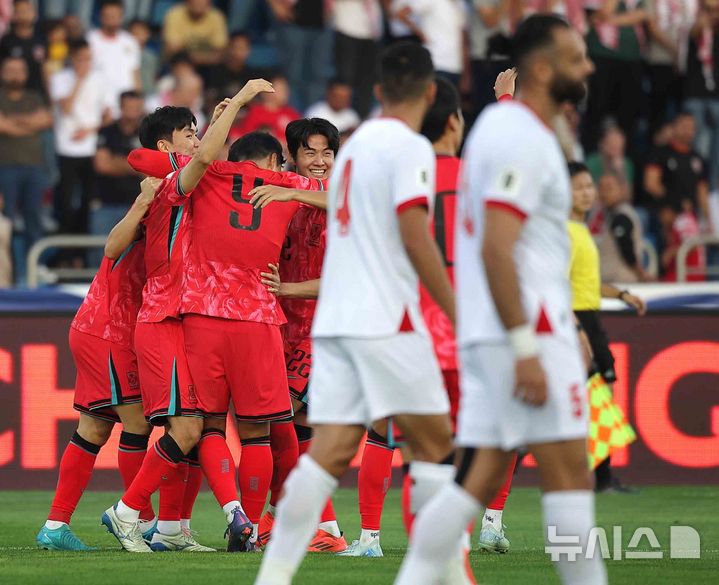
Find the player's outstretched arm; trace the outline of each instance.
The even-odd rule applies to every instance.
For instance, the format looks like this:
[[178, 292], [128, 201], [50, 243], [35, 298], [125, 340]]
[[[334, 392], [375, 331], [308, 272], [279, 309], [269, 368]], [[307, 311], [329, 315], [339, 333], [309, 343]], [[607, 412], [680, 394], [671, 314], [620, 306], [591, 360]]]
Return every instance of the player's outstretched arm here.
[[109, 235], [104, 250], [105, 256], [112, 259], [119, 257], [126, 248], [134, 241], [138, 238], [138, 232], [140, 224], [148, 210], [162, 181], [160, 179], [148, 177], [141, 182], [141, 192], [124, 218], [114, 226]]
[[398, 217], [401, 237], [405, 248], [421, 282], [430, 295], [451, 321], [455, 324], [455, 304], [453, 291], [450, 283], [437, 245], [429, 230], [428, 210], [421, 206], [414, 206], [400, 212]]
[[644, 300], [626, 290], [622, 290], [610, 284], [602, 283], [601, 288], [601, 297], [606, 298], [617, 299], [636, 309], [638, 314], [642, 317], [646, 312], [646, 304]]
[[523, 220], [513, 213], [501, 208], [488, 207], [485, 211], [485, 230], [481, 253], [490, 290], [500, 318], [507, 331], [516, 356], [517, 386], [515, 393], [521, 400], [531, 405], [540, 406], [546, 401], [547, 396], [546, 377], [538, 358], [539, 350], [538, 343], [533, 328], [529, 323], [522, 307], [519, 280], [514, 259], [514, 248], [520, 236]]
[[325, 210], [327, 209], [327, 191], [310, 191], [294, 188], [290, 188], [273, 185], [263, 185], [252, 189], [249, 194], [251, 204], [256, 208], [264, 208], [273, 201], [284, 202], [295, 201]]
[[261, 92], [274, 92], [271, 82], [261, 79], [250, 81], [231, 99], [215, 122], [208, 129], [201, 141], [197, 152], [193, 158], [180, 172], [178, 183], [180, 189], [183, 193], [187, 194], [194, 190], [208, 168], [218, 157], [227, 139], [231, 127], [240, 109], [254, 99]]
[[270, 292], [279, 297], [303, 299], [314, 299], [318, 298], [321, 279], [315, 279], [302, 282], [292, 283], [283, 283], [280, 277], [278, 264], [267, 264], [271, 272], [260, 272], [262, 281]]

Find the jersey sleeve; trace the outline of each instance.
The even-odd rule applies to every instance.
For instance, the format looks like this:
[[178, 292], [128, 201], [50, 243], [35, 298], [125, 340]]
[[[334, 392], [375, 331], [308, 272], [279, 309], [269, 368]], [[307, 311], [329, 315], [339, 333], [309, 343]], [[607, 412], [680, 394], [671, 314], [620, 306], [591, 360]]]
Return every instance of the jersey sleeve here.
[[169, 174], [162, 182], [156, 194], [156, 198], [161, 205], [175, 206], [184, 204], [192, 192], [184, 192], [181, 187], [180, 180], [179, 181], [182, 168]]
[[543, 187], [543, 176], [546, 171], [540, 155], [530, 139], [520, 146], [500, 137], [492, 154], [483, 170], [485, 191], [479, 194], [483, 200], [486, 208], [500, 209], [511, 213], [523, 221], [529, 216], [535, 213], [541, 203]]
[[152, 177], [163, 178], [184, 166], [191, 160], [191, 157], [177, 154], [178, 153], [165, 153], [158, 151], [143, 148], [132, 150], [129, 154], [127, 160], [131, 167], [136, 171]]
[[425, 140], [416, 140], [405, 149], [400, 149], [398, 153], [402, 160], [393, 161], [392, 192], [393, 201], [396, 211], [400, 213], [412, 207], [417, 206], [431, 207], [433, 197], [435, 181], [435, 158], [429, 142]]

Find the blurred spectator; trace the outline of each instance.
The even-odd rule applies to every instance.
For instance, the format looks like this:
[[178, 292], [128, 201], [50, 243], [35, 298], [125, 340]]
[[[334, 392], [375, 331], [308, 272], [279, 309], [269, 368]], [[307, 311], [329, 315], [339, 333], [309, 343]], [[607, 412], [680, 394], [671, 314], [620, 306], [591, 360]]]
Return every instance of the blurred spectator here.
[[164, 49], [167, 56], [171, 56], [181, 51], [187, 52], [195, 65], [200, 66], [212, 65], [220, 62], [225, 48], [228, 42], [228, 33], [226, 20], [224, 14], [212, 6], [212, 0], [186, 0], [186, 2], [176, 5], [166, 13], [163, 28]]
[[72, 45], [70, 51], [71, 66], [53, 76], [50, 81], [50, 93], [55, 109], [55, 135], [60, 173], [60, 179], [57, 192], [58, 211], [62, 231], [74, 233], [86, 233], [88, 224], [88, 206], [92, 193], [94, 175], [93, 160], [97, 147], [98, 132], [104, 117], [109, 113], [110, 103], [103, 79], [92, 67], [92, 55], [88, 42], [80, 41]]
[[45, 0], [43, 4], [44, 8], [43, 13], [43, 17], [47, 19], [60, 19], [70, 13], [81, 22], [84, 28], [89, 27], [93, 14], [94, 4], [93, 0]]
[[85, 39], [85, 34], [86, 28], [83, 22], [78, 16], [70, 14], [62, 18], [66, 29], [68, 42], [76, 41]]
[[668, 120], [668, 116], [677, 114], [682, 96], [681, 80], [679, 70], [682, 48], [687, 34], [693, 23], [695, 9], [694, 0], [646, 0], [646, 6], [649, 18], [647, 24], [649, 39], [647, 54], [649, 77], [651, 85], [650, 100], [649, 131], [651, 136]]
[[0, 60], [10, 57], [18, 57], [24, 59], [27, 65], [28, 73], [27, 88], [45, 94], [45, 88], [42, 69], [46, 56], [46, 45], [39, 32], [36, 28], [37, 15], [33, 3], [29, 0], [15, 0], [11, 29], [0, 41]]
[[94, 159], [94, 167], [96, 174], [94, 195], [90, 208], [89, 231], [93, 234], [108, 234], [112, 228], [126, 213], [135, 196], [139, 193], [140, 178], [127, 163], [127, 156], [131, 150], [141, 147], [138, 134], [140, 122], [144, 115], [144, 103], [142, 95], [136, 92], [124, 92], [121, 97], [120, 107], [121, 115], [117, 121], [101, 130], [98, 139], [98, 147]]
[[[27, 249], [42, 236], [40, 217], [40, 205], [43, 193], [47, 186], [47, 180], [44, 169], [42, 132], [52, 125], [52, 115], [46, 107], [42, 95], [37, 91], [27, 87], [28, 73], [27, 62], [21, 57], [8, 57], [3, 60], [0, 70], [0, 79], [2, 86], [0, 93], [0, 192], [4, 195], [5, 213], [9, 218], [13, 218], [17, 210], [21, 210], [24, 221], [25, 241]], [[15, 275], [17, 281], [23, 281], [25, 276], [25, 249], [15, 259]]]
[[69, 47], [67, 39], [67, 32], [64, 24], [62, 20], [56, 20], [48, 23], [46, 28], [47, 32], [47, 59], [44, 66], [44, 72], [47, 79], [53, 74], [56, 73], [65, 67], [65, 63], [69, 52]]
[[378, 0], [335, 0], [334, 5], [334, 50], [336, 75], [348, 83], [353, 92], [353, 104], [358, 113], [364, 118], [369, 114], [373, 103], [373, 87], [375, 80], [375, 65], [379, 49], [379, 42], [382, 32], [382, 18]]
[[3, 205], [4, 203], [2, 194], [0, 192], [0, 288], [7, 288], [12, 286], [12, 264], [11, 253], [12, 227], [12, 221], [3, 214]]
[[328, 85], [326, 97], [324, 101], [315, 104], [306, 111], [306, 118], [322, 118], [332, 123], [338, 130], [341, 134], [351, 132], [359, 126], [361, 120], [358, 114], [351, 108], [352, 98], [352, 88], [347, 84], [340, 80], [335, 79]]
[[190, 75], [184, 75], [176, 79], [175, 84], [169, 94], [169, 99], [160, 105], [168, 105], [178, 107], [186, 107], [191, 109], [197, 121], [197, 125], [198, 129], [204, 128], [208, 122], [203, 109], [204, 104], [203, 95], [204, 85], [201, 77], [198, 74], [194, 73]]
[[[677, 117], [673, 125], [672, 140], [668, 145], [657, 147], [649, 156], [644, 175], [644, 189], [652, 197], [655, 209], [669, 208], [678, 214], [685, 209], [684, 201], [687, 201], [695, 212], [700, 210], [705, 220], [709, 219], [708, 182], [707, 167], [705, 161], [692, 147], [696, 132], [696, 126], [694, 118], [690, 113], [684, 112]], [[668, 223], [664, 222], [665, 230]]]
[[[677, 281], [677, 254], [682, 244], [689, 239], [697, 237], [701, 234], [700, 226], [691, 204], [688, 200], [683, 200], [682, 209], [678, 212], [668, 207], [661, 209], [660, 220], [664, 230], [664, 240], [666, 244], [661, 256], [662, 280], [672, 282]], [[687, 276], [687, 281], [704, 281], [706, 272], [706, 249], [702, 246], [697, 246], [686, 256]]]
[[0, 0], [0, 37], [8, 30], [12, 17], [13, 9], [13, 4], [12, 0]]
[[262, 77], [262, 72], [247, 65], [247, 60], [251, 52], [252, 46], [249, 36], [245, 33], [235, 33], [231, 37], [222, 60], [209, 71], [207, 80], [206, 101], [213, 106], [226, 97], [233, 97], [249, 80]]
[[463, 36], [465, 25], [465, 17], [463, 0], [402, 0], [398, 4], [400, 17], [409, 25], [411, 21], [416, 23], [421, 41], [430, 52], [437, 74], [449, 80], [458, 88], [463, 68]]
[[600, 253], [601, 281], [609, 283], [630, 283], [648, 280], [641, 263], [642, 255], [642, 231], [641, 222], [635, 210], [625, 199], [622, 178], [612, 173], [607, 173], [601, 177], [598, 185], [599, 199], [604, 208], [603, 213], [605, 219], [601, 233], [597, 237], [597, 243]]
[[132, 90], [139, 91], [141, 87], [140, 72], [140, 47], [134, 37], [123, 29], [124, 8], [121, 0], [105, 0], [102, 4], [100, 10], [100, 29], [96, 29], [89, 32], [87, 38], [92, 51], [93, 67], [102, 77], [105, 91], [108, 95], [109, 101], [112, 105], [114, 118], [119, 115], [119, 98], [121, 93]]
[[595, 71], [590, 79], [588, 101], [583, 140], [585, 148], [589, 153], [596, 149], [601, 130], [601, 125], [608, 116], [613, 116], [629, 141], [631, 151], [643, 95], [642, 90], [642, 45], [644, 38], [643, 25], [647, 19], [647, 14], [643, 7], [642, 0], [601, 0], [598, 9], [591, 13], [591, 27], [587, 36], [588, 53], [595, 65]]
[[387, 22], [387, 30], [390, 42], [397, 42], [406, 40], [411, 41], [421, 42], [417, 34], [418, 30], [414, 21], [408, 24], [399, 17], [400, 10], [399, 5], [404, 0], [382, 0], [383, 11]]
[[472, 9], [470, 20], [470, 52], [473, 83], [472, 96], [474, 113], [478, 115], [484, 107], [496, 101], [493, 88], [495, 80], [499, 73], [510, 67], [509, 57], [511, 50], [509, 37], [510, 25], [510, 0], [471, 0]]
[[709, 177], [713, 189], [719, 189], [719, 0], [703, 0], [701, 9], [691, 33], [688, 52], [685, 92], [686, 101], [685, 108], [694, 115], [698, 130], [696, 141], [696, 148], [710, 164]]
[[156, 81], [160, 68], [160, 59], [158, 54], [147, 46], [148, 42], [152, 35], [151, 29], [147, 23], [141, 20], [132, 20], [128, 26], [128, 31], [136, 40], [140, 48], [140, 80], [142, 88], [142, 92], [147, 95], [154, 93]]
[[286, 78], [282, 76], [275, 76], [271, 78], [275, 93], [262, 93], [258, 101], [249, 106], [246, 116], [230, 131], [230, 142], [248, 133], [259, 130], [269, 132], [286, 146], [285, 129], [289, 122], [301, 118], [301, 114], [290, 105], [290, 89]]
[[620, 128], [611, 122], [605, 128], [599, 143], [599, 150], [587, 156], [586, 163], [596, 184], [605, 173], [613, 173], [620, 177], [628, 190], [624, 193], [626, 200], [631, 200], [631, 189], [634, 184], [634, 166], [632, 160], [626, 156], [626, 137]]
[[322, 99], [330, 73], [332, 50], [332, 34], [325, 19], [324, 0], [267, 0], [277, 22], [275, 43], [278, 49], [281, 62], [293, 92], [293, 104], [296, 109], [303, 110]]

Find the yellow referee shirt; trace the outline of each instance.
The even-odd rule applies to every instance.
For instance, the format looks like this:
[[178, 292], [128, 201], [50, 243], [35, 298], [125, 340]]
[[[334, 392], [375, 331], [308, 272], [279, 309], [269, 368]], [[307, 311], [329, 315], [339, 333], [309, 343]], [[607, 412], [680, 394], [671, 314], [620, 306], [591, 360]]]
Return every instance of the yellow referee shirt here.
[[568, 231], [571, 243], [571, 255], [569, 271], [569, 277], [571, 282], [573, 301], [573, 311], [599, 311], [601, 303], [601, 284], [599, 254], [598, 249], [587, 227], [584, 223], [571, 220], [568, 223]]

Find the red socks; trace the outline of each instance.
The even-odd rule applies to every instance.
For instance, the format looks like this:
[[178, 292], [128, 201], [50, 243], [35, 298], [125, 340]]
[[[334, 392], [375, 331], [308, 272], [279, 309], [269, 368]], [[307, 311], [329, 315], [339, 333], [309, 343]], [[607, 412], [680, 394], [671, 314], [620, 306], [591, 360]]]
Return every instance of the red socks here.
[[188, 454], [185, 460], [188, 464], [188, 475], [185, 487], [181, 510], [181, 520], [191, 520], [193, 507], [199, 493], [202, 483], [203, 474], [198, 459], [198, 448], [194, 447]]
[[[120, 436], [118, 452], [118, 465], [122, 477], [125, 490], [131, 485], [141, 466], [147, 451], [149, 436], [131, 433], [123, 430]], [[151, 503], [146, 508], [141, 511], [140, 516], [142, 520], [153, 520], [155, 515]]]
[[60, 464], [58, 482], [54, 498], [48, 516], [48, 520], [70, 523], [71, 517], [92, 475], [97, 455], [101, 447], [83, 439], [76, 431], [64, 452]]
[[299, 447], [298, 440], [294, 425], [291, 421], [271, 423], [270, 443], [272, 452], [273, 464], [272, 480], [270, 486], [271, 495], [269, 503], [273, 506], [277, 505], [286, 478], [297, 463], [299, 455]]
[[359, 506], [361, 518], [361, 528], [366, 530], [379, 531], [384, 501], [391, 482], [392, 468], [392, 461], [394, 449], [388, 445], [387, 439], [370, 429], [364, 451], [358, 478], [359, 490]]
[[401, 500], [402, 517], [404, 526], [408, 537], [411, 537], [412, 530], [414, 519], [414, 515], [411, 511], [411, 489], [412, 479], [409, 472], [409, 464], [403, 464], [403, 480]]
[[235, 464], [225, 438], [225, 433], [218, 429], [207, 429], [203, 432], [198, 448], [199, 460], [202, 471], [207, 479], [209, 486], [221, 507], [234, 500], [238, 500], [235, 476]]
[[163, 481], [160, 486], [159, 508], [158, 521], [177, 521], [181, 520], [181, 510], [189, 473], [189, 466], [184, 459], [177, 466], [174, 474], [168, 477], [167, 481]]
[[273, 466], [272, 451], [270, 445], [270, 435], [266, 436], [241, 440], [242, 451], [239, 466], [239, 481], [242, 506], [250, 521], [258, 525], [265, 505], [273, 473]]
[[497, 494], [494, 499], [487, 507], [488, 509], [495, 510], [503, 510], [505, 506], [507, 498], [510, 492], [515, 468], [517, 463], [517, 457], [515, 453], [513, 461], [509, 468], [507, 477], [504, 484]]
[[171, 436], [167, 433], [157, 441], [147, 453], [140, 470], [121, 500], [129, 507], [135, 510], [142, 510], [149, 504], [151, 496], [162, 484], [176, 480], [178, 464], [185, 458], [183, 452]]

